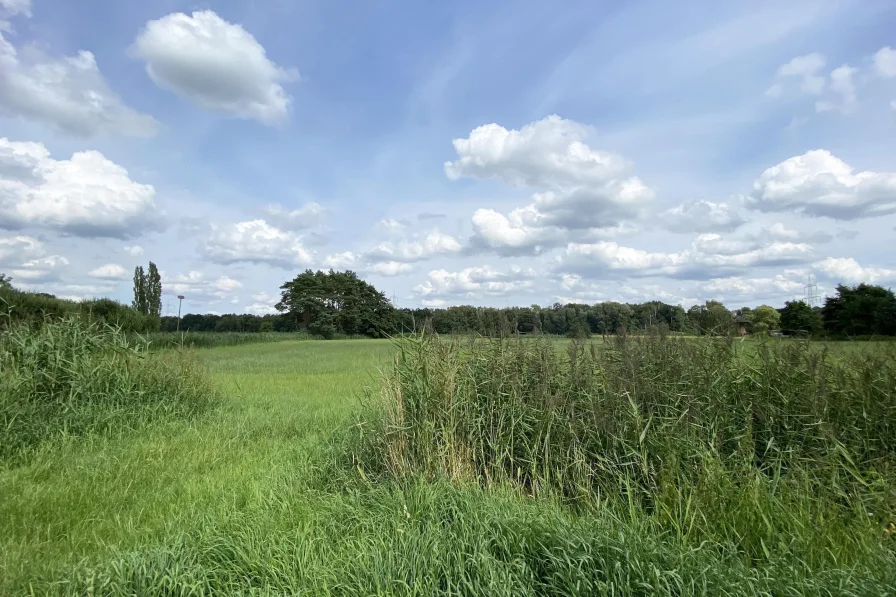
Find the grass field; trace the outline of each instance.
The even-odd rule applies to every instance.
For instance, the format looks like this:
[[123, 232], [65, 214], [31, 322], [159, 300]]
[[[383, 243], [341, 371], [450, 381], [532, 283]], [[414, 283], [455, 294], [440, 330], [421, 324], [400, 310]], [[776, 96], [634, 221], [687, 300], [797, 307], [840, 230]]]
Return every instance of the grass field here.
[[896, 584], [896, 557], [878, 519], [845, 530], [816, 511], [816, 519], [795, 516], [787, 524], [820, 526], [820, 531], [807, 530], [796, 539], [862, 532], [864, 539], [850, 536], [839, 543], [852, 553], [802, 554], [801, 547], [787, 548], [788, 537], [760, 548], [771, 552], [752, 560], [731, 542], [690, 536], [632, 505], [630, 509], [593, 503], [572, 507], [546, 494], [534, 499], [510, 483], [484, 489], [460, 475], [421, 474], [391, 479], [345, 465], [346, 428], [353, 437], [377, 430], [349, 425], [371, 409], [364, 390], [380, 388], [379, 368], [390, 364], [396, 347], [388, 341], [360, 340], [324, 342], [294, 341], [216, 348], [196, 352], [221, 391], [221, 404], [191, 420], [165, 420], [128, 432], [75, 438], [66, 436], [43, 443], [26, 463], [0, 469], [0, 594], [185, 595], [435, 595], [886, 595]]

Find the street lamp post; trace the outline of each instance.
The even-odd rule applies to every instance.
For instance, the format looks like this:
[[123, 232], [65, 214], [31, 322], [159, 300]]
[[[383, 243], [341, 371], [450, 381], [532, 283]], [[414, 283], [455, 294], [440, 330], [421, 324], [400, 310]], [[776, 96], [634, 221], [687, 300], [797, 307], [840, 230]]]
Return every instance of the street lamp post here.
[[178, 313], [177, 328], [177, 332], [179, 332], [179, 328], [181, 316], [181, 311], [182, 301], [185, 297], [182, 295], [178, 295], [177, 297], [179, 300]]

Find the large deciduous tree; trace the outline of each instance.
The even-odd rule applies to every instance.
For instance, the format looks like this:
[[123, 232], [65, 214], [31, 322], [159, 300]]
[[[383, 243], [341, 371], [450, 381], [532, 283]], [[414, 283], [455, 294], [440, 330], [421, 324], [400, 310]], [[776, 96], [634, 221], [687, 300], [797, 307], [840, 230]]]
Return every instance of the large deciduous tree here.
[[335, 334], [381, 336], [391, 331], [394, 324], [394, 309], [383, 293], [361, 279], [353, 272], [317, 271], [307, 270], [281, 286], [281, 299], [276, 306], [279, 311], [287, 313], [302, 327], [314, 334], [329, 338]]
[[12, 278], [6, 275], [7, 274], [0, 273], [0, 288], [12, 288]]
[[753, 327], [753, 331], [758, 332], [767, 332], [780, 329], [781, 321], [781, 314], [773, 307], [766, 305], [761, 305], [752, 311], [751, 315]]
[[781, 312], [780, 323], [780, 327], [783, 332], [790, 335], [808, 335], [812, 336], [821, 334], [824, 329], [822, 318], [818, 310], [814, 309], [804, 301], [787, 301]]
[[887, 288], [863, 283], [856, 286], [837, 285], [837, 295], [826, 299], [822, 312], [825, 330], [830, 334], [845, 336], [868, 335], [896, 335], [896, 295]]

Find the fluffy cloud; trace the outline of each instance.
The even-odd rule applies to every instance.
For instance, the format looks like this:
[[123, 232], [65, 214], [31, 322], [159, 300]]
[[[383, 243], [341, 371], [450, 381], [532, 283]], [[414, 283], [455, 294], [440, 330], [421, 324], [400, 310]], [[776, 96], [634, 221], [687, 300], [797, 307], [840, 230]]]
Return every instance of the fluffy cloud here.
[[615, 155], [593, 150], [582, 141], [591, 132], [588, 126], [553, 115], [541, 120], [528, 124], [520, 130], [508, 130], [497, 124], [489, 124], [475, 128], [467, 139], [457, 138], [452, 142], [459, 159], [445, 163], [445, 171], [450, 180], [468, 177], [483, 179], [496, 178], [512, 185], [540, 188], [561, 188], [600, 185], [624, 175], [628, 167], [626, 161]]
[[[93, 54], [84, 50], [73, 56], [58, 58], [47, 56], [35, 48], [30, 48], [22, 54], [4, 38], [0, 31], [0, 113], [47, 123], [57, 130], [81, 136], [108, 135], [153, 136], [159, 127], [154, 118], [128, 107], [110, 87], [99, 69]], [[27, 9], [27, 3], [9, 3], [15, 10]]]
[[731, 231], [742, 225], [747, 221], [729, 205], [724, 203], [716, 203], [702, 200], [684, 203], [661, 213], [659, 218], [663, 226], [668, 230], [678, 233], [720, 232]]
[[286, 230], [301, 230], [314, 227], [322, 223], [327, 218], [327, 212], [322, 206], [315, 202], [309, 202], [294, 210], [289, 210], [278, 204], [273, 204], [266, 207], [265, 210], [266, 215], [276, 222], [279, 228]]
[[237, 223], [223, 228], [215, 227], [210, 235], [200, 246], [200, 252], [214, 263], [227, 264], [242, 262], [266, 264], [287, 269], [310, 264], [313, 258], [303, 246], [299, 237], [292, 233], [272, 226], [262, 219]]
[[443, 269], [434, 270], [429, 272], [427, 280], [414, 288], [416, 295], [427, 300], [450, 297], [476, 297], [484, 295], [499, 296], [532, 288], [533, 284], [532, 279], [536, 275], [533, 270], [514, 267], [506, 272], [500, 272], [486, 266], [467, 268], [458, 272], [449, 272]]
[[21, 235], [9, 237], [0, 237], [0, 265], [6, 266], [18, 264], [35, 258], [44, 256], [45, 250], [42, 244], [38, 239], [29, 236]]
[[338, 269], [350, 269], [359, 263], [362, 255], [349, 251], [339, 253], [327, 256], [324, 260], [324, 265], [329, 268]]
[[17, 285], [25, 284], [26, 286], [34, 284], [40, 284], [59, 280], [61, 275], [67, 268], [69, 262], [65, 257], [55, 255], [31, 260], [26, 262], [17, 267], [12, 268], [7, 272], [15, 281]]
[[409, 273], [409, 272], [413, 271], [413, 266], [407, 263], [403, 263], [394, 261], [386, 261], [373, 264], [371, 271], [384, 276], [391, 277]]
[[190, 273], [167, 276], [165, 272], [161, 272], [163, 288], [166, 294], [175, 295], [185, 295], [186, 299], [193, 301], [222, 300], [231, 298], [234, 292], [243, 286], [241, 282], [227, 276], [221, 276], [212, 280], [206, 278], [204, 273], [196, 271], [190, 271]]
[[116, 264], [106, 264], [95, 269], [89, 272], [88, 276], [94, 278], [112, 280], [128, 279], [129, 273], [123, 266]]
[[876, 267], [863, 267], [855, 260], [851, 258], [834, 258], [830, 257], [815, 264], [815, 268], [834, 281], [850, 284], [854, 284], [863, 282], [875, 284], [885, 282], [896, 282], [896, 270], [892, 269]]
[[873, 57], [873, 62], [875, 73], [880, 76], [886, 78], [896, 77], [896, 51], [888, 46], [880, 49]]
[[371, 262], [391, 261], [409, 263], [426, 260], [436, 256], [458, 254], [462, 248], [460, 243], [454, 238], [436, 230], [415, 238], [392, 242], [382, 243], [364, 253], [364, 258]]
[[794, 78], [799, 80], [801, 89], [805, 93], [813, 95], [817, 95], [821, 94], [825, 86], [825, 77], [819, 73], [825, 66], [826, 62], [824, 56], [815, 52], [807, 55], [796, 57], [789, 62], [781, 66], [778, 70], [778, 76], [782, 78]]
[[86, 273], [92, 278], [98, 278], [102, 280], [124, 280], [130, 277], [127, 270], [116, 263], [108, 263]]
[[283, 69], [269, 60], [264, 49], [253, 36], [241, 26], [224, 21], [214, 11], [206, 10], [187, 15], [183, 13], [174, 13], [147, 23], [136, 39], [131, 50], [135, 56], [145, 61], [147, 73], [157, 85], [201, 107], [219, 111], [234, 117], [257, 120], [265, 124], [276, 124], [287, 119], [292, 99], [280, 84], [298, 79], [298, 73], [293, 69]]
[[27, 17], [31, 17], [31, 0], [0, 0], [0, 15], [14, 16], [21, 15]]
[[68, 160], [54, 160], [42, 143], [22, 143], [0, 138], [0, 227], [11, 229], [38, 227], [55, 229], [70, 234], [89, 237], [131, 237], [160, 227], [159, 212], [154, 200], [155, 192], [153, 186], [133, 182], [124, 168], [108, 160], [98, 151], [77, 152]]
[[141, 246], [137, 245], [131, 246], [124, 246], [124, 252], [133, 257], [141, 256], [144, 252], [144, 250]]
[[816, 111], [821, 112], [832, 110], [838, 110], [846, 114], [852, 113], [857, 103], [855, 85], [853, 81], [853, 77], [858, 70], [847, 65], [844, 65], [833, 70], [830, 75], [830, 89], [836, 100], [823, 100], [816, 102]]
[[736, 274], [746, 268], [752, 268], [803, 263], [814, 257], [814, 250], [808, 244], [782, 241], [761, 242], [755, 239], [726, 239], [716, 234], [703, 234], [695, 238], [690, 249], [678, 252], [653, 252], [618, 245], [614, 242], [603, 241], [596, 243], [570, 243], [563, 254], [557, 258], [558, 271], [594, 277], [659, 276], [697, 280]]
[[750, 207], [767, 212], [778, 212], [789, 211], [812, 216], [823, 216], [843, 220], [882, 215], [896, 212], [896, 174], [865, 171], [855, 173], [851, 167], [825, 150], [812, 150], [803, 155], [794, 157], [768, 169], [755, 181], [752, 192], [745, 200]]
[[268, 315], [272, 315], [278, 313], [277, 309], [270, 305], [258, 303], [253, 303], [255, 304], [246, 305], [243, 310], [247, 313], [261, 316]]
[[471, 241], [472, 246], [505, 254], [537, 253], [567, 240], [571, 231], [577, 238], [583, 235], [609, 236], [609, 231], [638, 216], [642, 208], [654, 198], [654, 192], [630, 172], [630, 165], [622, 157], [592, 149], [583, 141], [592, 131], [587, 126], [553, 115], [515, 130], [508, 130], [496, 124], [484, 125], [473, 130], [468, 138], [452, 141], [459, 159], [445, 163], [445, 174], [453, 180], [463, 177], [482, 179], [495, 178], [513, 186], [531, 187], [536, 190], [530, 204], [513, 210], [506, 215], [492, 209], [478, 209], [473, 216], [474, 235]]

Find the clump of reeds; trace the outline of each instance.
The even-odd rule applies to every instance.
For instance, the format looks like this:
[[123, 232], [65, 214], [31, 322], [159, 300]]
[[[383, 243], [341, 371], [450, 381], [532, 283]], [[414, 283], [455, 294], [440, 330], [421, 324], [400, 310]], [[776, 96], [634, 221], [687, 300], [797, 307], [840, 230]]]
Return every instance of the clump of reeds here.
[[551, 496], [577, 504], [611, 504], [677, 530], [677, 538], [728, 540], [751, 557], [763, 558], [769, 549], [798, 549], [822, 560], [860, 550], [856, 532], [879, 538], [896, 505], [896, 359], [891, 351], [837, 354], [805, 342], [770, 342], [743, 345], [727, 339], [682, 339], [656, 334], [637, 338], [622, 336], [600, 342], [562, 344], [543, 338], [462, 341], [425, 337], [400, 341], [394, 365], [386, 374], [382, 397], [383, 416], [378, 434], [366, 429], [365, 442], [355, 447], [355, 465], [366, 475], [471, 481], [484, 487], [511, 486], [533, 496]]
[[81, 435], [94, 432], [129, 429], [166, 416], [188, 417], [205, 408], [214, 397], [214, 389], [203, 371], [187, 353], [149, 353], [145, 342], [134, 341], [119, 329], [105, 324], [89, 323], [75, 316], [44, 323], [41, 327], [14, 325], [0, 336], [0, 461], [19, 455], [45, 440], [62, 435]]

